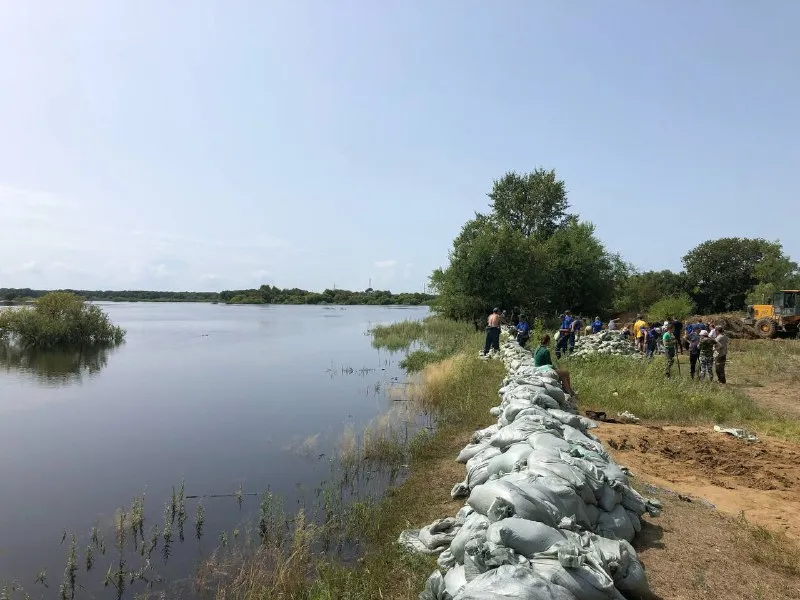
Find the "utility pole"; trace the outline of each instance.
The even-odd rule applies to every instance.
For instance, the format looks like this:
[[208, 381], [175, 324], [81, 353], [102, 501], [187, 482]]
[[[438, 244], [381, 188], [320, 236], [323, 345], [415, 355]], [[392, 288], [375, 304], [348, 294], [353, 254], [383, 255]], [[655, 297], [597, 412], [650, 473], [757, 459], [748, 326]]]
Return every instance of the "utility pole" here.
[[368, 288], [371, 288], [371, 276], [369, 279]]

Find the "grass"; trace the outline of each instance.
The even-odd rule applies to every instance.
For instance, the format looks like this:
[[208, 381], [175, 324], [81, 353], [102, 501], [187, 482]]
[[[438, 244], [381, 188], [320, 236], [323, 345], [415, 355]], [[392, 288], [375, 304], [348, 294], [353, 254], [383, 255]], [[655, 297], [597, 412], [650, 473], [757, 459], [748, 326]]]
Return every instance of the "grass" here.
[[777, 532], [764, 527], [748, 522], [742, 513], [736, 521], [735, 539], [747, 551], [750, 557], [755, 563], [788, 576], [800, 576], [800, 547], [783, 532]]
[[[696, 424], [711, 423], [739, 427], [743, 426], [763, 434], [779, 436], [792, 441], [800, 441], [800, 422], [790, 416], [761, 407], [747, 395], [742, 385], [723, 385], [693, 381], [688, 376], [688, 356], [679, 356], [683, 373], [678, 376], [677, 365], [673, 367], [673, 379], [665, 380], [663, 374], [663, 361], [658, 357], [651, 361], [636, 361], [626, 357], [606, 356], [591, 356], [562, 361], [570, 372], [574, 386], [578, 391], [581, 408], [602, 409], [610, 414], [627, 410], [644, 419], [680, 424]], [[800, 381], [800, 343], [790, 340], [770, 340], [766, 341], [732, 340], [728, 360], [728, 377], [754, 385], [775, 381], [794, 383]]]

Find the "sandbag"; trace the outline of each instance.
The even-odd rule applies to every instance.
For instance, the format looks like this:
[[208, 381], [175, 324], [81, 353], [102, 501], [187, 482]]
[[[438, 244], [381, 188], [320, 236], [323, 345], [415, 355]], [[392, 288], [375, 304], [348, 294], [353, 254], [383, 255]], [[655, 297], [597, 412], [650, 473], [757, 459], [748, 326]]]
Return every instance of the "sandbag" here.
[[479, 443], [471, 443], [464, 447], [459, 454], [456, 460], [460, 463], [465, 464], [465, 463], [483, 450], [490, 446], [487, 440]]
[[509, 473], [515, 470], [518, 466], [526, 464], [531, 448], [527, 442], [523, 442], [511, 446], [504, 452], [492, 458], [488, 463], [487, 471], [491, 475], [495, 475], [503, 473]]
[[567, 539], [567, 533], [538, 522], [512, 517], [490, 524], [486, 530], [486, 537], [487, 541], [507, 547], [524, 556], [529, 558], [536, 554], [547, 550], [556, 543], [563, 542]]
[[569, 591], [577, 598], [581, 600], [624, 600], [624, 598], [616, 589], [612, 578], [601, 569], [594, 565], [586, 563], [580, 566], [568, 568], [564, 567], [558, 559], [554, 558], [538, 558], [531, 560], [531, 568], [538, 576]]
[[569, 442], [560, 437], [552, 429], [547, 431], [537, 432], [532, 433], [527, 439], [528, 444], [532, 447], [537, 450], [564, 451], [568, 452], [570, 448]]
[[473, 489], [467, 502], [478, 512], [487, 516], [491, 522], [513, 516], [517, 516], [531, 520], [540, 521], [552, 526], [556, 526], [560, 520], [561, 516], [556, 508], [544, 498], [531, 498], [511, 482], [504, 478], [490, 481]]
[[505, 448], [513, 444], [523, 442], [533, 433], [539, 431], [546, 431], [547, 427], [534, 417], [536, 416], [529, 415], [524, 417], [519, 417], [511, 424], [501, 429], [490, 438], [489, 442], [492, 446], [500, 448]]
[[615, 507], [613, 511], [601, 513], [595, 525], [595, 532], [603, 537], [624, 539], [629, 542], [632, 541], [635, 535], [635, 529], [624, 507], [620, 504]]
[[467, 582], [465, 575], [465, 569], [464, 565], [458, 565], [447, 572], [444, 576], [444, 583], [446, 592], [452, 597], [454, 597], [466, 586]]
[[447, 592], [444, 578], [439, 570], [435, 570], [429, 577], [422, 592], [419, 595], [419, 600], [452, 600], [452, 596]]
[[464, 562], [464, 550], [467, 543], [472, 539], [478, 539], [485, 535], [486, 530], [490, 523], [486, 516], [478, 512], [474, 512], [468, 516], [460, 529], [456, 534], [450, 545], [449, 550], [460, 564]]
[[475, 577], [453, 600], [578, 600], [572, 593], [539, 577], [529, 567], [512, 565], [504, 565]]

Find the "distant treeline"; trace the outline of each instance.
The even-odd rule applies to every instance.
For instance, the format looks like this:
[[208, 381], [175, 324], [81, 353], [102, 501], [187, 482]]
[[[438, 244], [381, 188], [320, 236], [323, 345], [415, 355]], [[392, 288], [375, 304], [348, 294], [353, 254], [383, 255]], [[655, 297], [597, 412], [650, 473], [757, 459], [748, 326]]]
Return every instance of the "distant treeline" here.
[[[428, 305], [436, 296], [422, 293], [404, 293], [394, 294], [387, 290], [374, 290], [370, 288], [364, 291], [334, 290], [328, 289], [321, 293], [304, 290], [297, 288], [283, 289], [263, 284], [259, 289], [233, 290], [218, 292], [176, 292], [129, 290], [120, 291], [104, 290], [65, 290], [92, 301], [159, 302], [221, 302], [231, 304], [333, 304], [356, 305]], [[39, 298], [51, 290], [35, 290], [28, 288], [0, 288], [0, 301], [12, 302]]]

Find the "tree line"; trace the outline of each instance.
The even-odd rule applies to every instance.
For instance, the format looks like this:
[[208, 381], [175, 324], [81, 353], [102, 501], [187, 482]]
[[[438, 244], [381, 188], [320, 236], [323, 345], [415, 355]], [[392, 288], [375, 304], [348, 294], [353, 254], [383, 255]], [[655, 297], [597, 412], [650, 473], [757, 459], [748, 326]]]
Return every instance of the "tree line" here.
[[[326, 289], [322, 294], [297, 288], [283, 289], [274, 286], [262, 285], [259, 289], [228, 290], [220, 292], [194, 292], [132, 291], [63, 290], [90, 301], [163, 302], [222, 302], [230, 304], [330, 304], [353, 305], [428, 305], [434, 297], [430, 294], [420, 293], [393, 293], [387, 290], [374, 290], [370, 288], [363, 291], [337, 290]], [[11, 302], [40, 298], [48, 293], [48, 290], [36, 290], [28, 288], [0, 288], [0, 300]]]
[[683, 270], [640, 271], [616, 253], [610, 252], [596, 236], [594, 226], [571, 212], [564, 181], [557, 178], [555, 171], [540, 168], [528, 173], [509, 172], [493, 182], [488, 213], [478, 213], [464, 225], [452, 245], [447, 266], [434, 271], [430, 278], [433, 290], [439, 295], [432, 306], [439, 313], [454, 319], [474, 319], [482, 317], [495, 306], [507, 309], [517, 307], [531, 315], [552, 316], [567, 308], [580, 313], [608, 315], [631, 311], [676, 314], [697, 312], [706, 314], [743, 310], [747, 304], [766, 302], [777, 289], [800, 289], [799, 265], [785, 254], [779, 241], [733, 237], [704, 241], [682, 256]]

